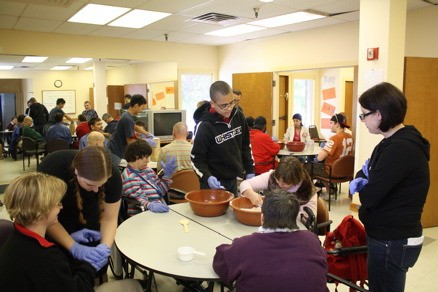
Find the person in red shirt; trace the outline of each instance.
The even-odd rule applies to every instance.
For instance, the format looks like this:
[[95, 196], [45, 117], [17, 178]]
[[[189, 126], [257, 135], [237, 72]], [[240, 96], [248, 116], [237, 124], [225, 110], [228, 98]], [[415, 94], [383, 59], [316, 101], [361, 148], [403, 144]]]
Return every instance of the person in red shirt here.
[[86, 115], [81, 114], [79, 115], [78, 116], [78, 121], [79, 123], [77, 127], [76, 128], [76, 135], [77, 137], [75, 142], [72, 147], [74, 149], [78, 149], [79, 147], [79, 141], [80, 141], [82, 137], [91, 132], [91, 129], [89, 125], [85, 116]]
[[269, 135], [265, 133], [266, 129], [266, 119], [262, 116], [258, 116], [254, 121], [254, 125], [250, 132], [250, 141], [254, 160], [255, 164], [255, 174], [258, 175], [265, 172], [275, 168], [277, 164], [276, 156], [280, 149], [280, 144], [276, 143]]

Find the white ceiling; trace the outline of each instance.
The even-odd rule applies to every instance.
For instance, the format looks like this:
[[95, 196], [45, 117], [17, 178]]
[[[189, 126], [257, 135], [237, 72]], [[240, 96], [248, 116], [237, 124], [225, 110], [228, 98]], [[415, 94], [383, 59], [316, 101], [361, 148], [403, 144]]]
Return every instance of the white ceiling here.
[[[125, 1], [111, 0], [0, 0], [0, 29], [18, 30], [102, 37], [109, 37], [157, 41], [166, 41], [164, 35], [168, 35], [168, 42], [217, 46], [277, 35], [285, 33], [359, 20], [359, 14], [360, 0], [275, 0], [269, 3], [264, 3], [257, 0], [131, 0]], [[170, 16], [140, 29], [135, 29], [75, 23], [70, 23], [66, 21], [88, 3], [111, 5], [132, 8], [172, 13]], [[258, 8], [258, 20], [294, 12], [310, 9], [326, 13], [331, 16], [321, 19], [254, 32], [232, 37], [221, 37], [205, 35], [204, 33], [239, 24], [247, 23], [256, 19], [254, 8]], [[50, 58], [40, 65], [20, 63], [22, 56], [10, 56], [0, 55], [0, 65], [11, 65], [18, 66], [17, 70], [46, 70], [54, 65], [62, 65], [67, 58]], [[199, 23], [191, 19], [208, 13], [218, 13], [237, 17], [237, 19], [223, 23]], [[436, 0], [408, 0], [408, 10], [421, 8], [433, 5], [427, 2]], [[118, 67], [124, 60], [104, 60]]]

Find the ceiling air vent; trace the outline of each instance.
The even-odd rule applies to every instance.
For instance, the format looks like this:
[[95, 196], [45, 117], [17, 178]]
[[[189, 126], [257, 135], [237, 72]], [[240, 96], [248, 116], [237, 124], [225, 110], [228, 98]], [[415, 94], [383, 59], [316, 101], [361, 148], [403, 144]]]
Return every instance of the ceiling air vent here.
[[203, 23], [212, 24], [221, 24], [221, 25], [226, 23], [237, 19], [239, 17], [234, 16], [217, 13], [208, 13], [191, 19], [191, 21]]

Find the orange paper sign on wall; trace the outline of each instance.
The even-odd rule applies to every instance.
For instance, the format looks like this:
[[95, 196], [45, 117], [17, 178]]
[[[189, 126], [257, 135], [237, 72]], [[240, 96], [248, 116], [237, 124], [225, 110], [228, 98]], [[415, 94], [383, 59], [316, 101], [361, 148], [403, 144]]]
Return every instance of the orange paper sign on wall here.
[[321, 109], [321, 112], [330, 116], [333, 116], [335, 112], [336, 107], [328, 103], [324, 102]]
[[328, 129], [332, 128], [330, 126], [330, 118], [325, 118], [321, 119], [321, 128], [324, 129]]
[[165, 97], [165, 96], [164, 92], [160, 92], [155, 94], [155, 98], [158, 100], [164, 99]]
[[154, 107], [157, 103], [155, 98], [153, 98], [152, 100], [152, 104]]
[[167, 87], [165, 88], [166, 94], [174, 94], [174, 87]]
[[333, 88], [330, 88], [322, 90], [323, 98], [323, 100], [333, 99], [336, 98], [336, 94], [335, 87], [331, 87]]

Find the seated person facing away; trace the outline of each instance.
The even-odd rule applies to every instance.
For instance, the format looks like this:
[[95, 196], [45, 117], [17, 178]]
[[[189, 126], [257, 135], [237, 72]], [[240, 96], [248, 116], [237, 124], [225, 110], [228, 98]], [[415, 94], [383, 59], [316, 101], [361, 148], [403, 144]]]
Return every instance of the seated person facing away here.
[[[124, 170], [122, 174], [123, 188], [123, 195], [128, 197], [135, 198], [141, 205], [142, 209], [160, 213], [170, 211], [164, 200], [172, 180], [170, 179], [176, 168], [176, 157], [168, 158], [167, 163], [163, 165], [164, 176], [161, 179], [152, 169], [147, 166], [152, 150], [149, 144], [142, 140], [138, 140], [127, 145], [125, 152], [125, 158], [128, 162], [128, 166]], [[128, 204], [128, 215], [132, 216], [140, 212], [133, 204]]]
[[80, 141], [81, 138], [88, 133], [91, 132], [91, 129], [86, 119], [85, 115], [81, 114], [79, 115], [78, 116], [78, 121], [79, 123], [77, 127], [76, 128], [76, 133], [78, 141]]
[[280, 144], [276, 143], [269, 135], [265, 133], [266, 129], [266, 119], [262, 116], [258, 116], [254, 121], [254, 125], [250, 132], [250, 140], [255, 166], [255, 174], [258, 175], [266, 172], [272, 169], [275, 169], [277, 164], [276, 156], [280, 150]]
[[223, 282], [228, 285], [236, 281], [236, 291], [314, 291], [327, 291], [326, 284], [327, 263], [325, 251], [322, 247], [318, 238], [314, 233], [306, 230], [298, 230], [296, 219], [299, 208], [299, 203], [295, 195], [284, 190], [275, 190], [266, 194], [261, 210], [261, 217], [262, 225], [256, 233], [234, 239], [231, 244], [223, 244], [218, 246], [213, 261], [213, 268]]
[[[345, 123], [344, 116], [340, 114], [334, 114], [330, 120], [331, 132], [335, 133], [327, 142], [315, 159], [315, 162], [321, 162], [325, 160], [325, 165], [331, 165], [338, 159], [343, 156], [352, 155], [353, 151], [353, 137], [349, 134], [345, 133], [345, 129], [350, 127]], [[321, 176], [328, 177], [329, 173], [329, 169], [321, 163], [315, 164], [306, 164], [306, 169], [310, 175], [316, 175]], [[324, 186], [326, 187], [326, 190], [330, 190], [330, 186], [324, 182]], [[323, 198], [328, 199], [328, 193], [325, 193]]]
[[[10, 216], [14, 221], [14, 230], [8, 238], [0, 251], [0, 280], [2, 291], [75, 291], [79, 292], [96, 291], [142, 291], [140, 284], [133, 279], [106, 283], [94, 289], [95, 279], [95, 274], [102, 264], [97, 260], [91, 259], [92, 264], [81, 260], [69, 261], [59, 247], [45, 238], [47, 228], [58, 222], [58, 214], [63, 207], [61, 201], [68, 187], [61, 179], [42, 173], [30, 172], [17, 177], [6, 189], [4, 198], [6, 208]], [[90, 232], [84, 239], [98, 235]]]
[[[105, 136], [108, 136], [109, 138], [109, 134], [103, 132], [103, 123], [101, 119], [99, 118], [94, 118], [96, 117], [92, 118], [88, 121], [89, 128], [90, 126], [91, 131], [97, 131], [101, 133]], [[87, 138], [90, 133], [86, 133], [80, 140], [79, 145], [79, 149], [81, 149], [88, 146], [87, 142]]]
[[72, 137], [69, 128], [62, 123], [63, 119], [63, 115], [61, 113], [57, 113], [54, 118], [55, 120], [55, 124], [54, 124], [47, 130], [46, 137], [46, 142], [48, 142], [58, 138], [61, 139], [65, 140], [70, 145], [72, 142]]
[[116, 124], [117, 126], [117, 121], [108, 113], [104, 113], [102, 116], [102, 120], [107, 124], [104, 129], [104, 132], [107, 133], [112, 134], [115, 130]]
[[43, 136], [32, 128], [33, 120], [30, 116], [26, 116], [23, 121], [22, 134], [23, 137], [27, 137], [39, 142], [43, 142], [44, 140]]
[[87, 145], [89, 146], [93, 146], [104, 147], [105, 139], [104, 135], [101, 132], [97, 131], [93, 131], [87, 135]]
[[295, 194], [296, 195], [300, 205], [300, 209], [299, 216], [303, 215], [308, 216], [302, 209], [306, 206], [310, 208], [315, 215], [317, 212], [317, 195], [312, 181], [308, 173], [304, 169], [301, 162], [295, 157], [289, 156], [280, 160], [280, 161], [275, 171], [271, 170], [255, 177], [242, 181], [240, 185], [240, 192], [242, 196], [249, 198], [254, 206], [260, 206], [263, 202], [263, 196], [257, 192], [269, 190], [270, 191], [277, 189], [282, 189]]
[[186, 124], [182, 122], [177, 122], [173, 127], [173, 141], [167, 145], [161, 148], [160, 151], [157, 162], [157, 169], [159, 172], [162, 168], [161, 163], [165, 161], [166, 157], [171, 156], [176, 157], [177, 164], [176, 171], [187, 169], [192, 169], [191, 159], [190, 154], [191, 154], [192, 144], [187, 141], [187, 137], [188, 133]]
[[157, 142], [153, 139], [156, 139], [156, 137], [152, 134], [146, 130], [145, 123], [142, 121], [139, 120], [135, 122], [135, 124], [138, 128], [139, 127], [145, 131], [145, 133], [138, 132], [137, 129], [135, 133], [135, 134], [138, 139], [141, 139], [147, 142], [148, 142], [151, 147], [155, 147], [157, 146]]

